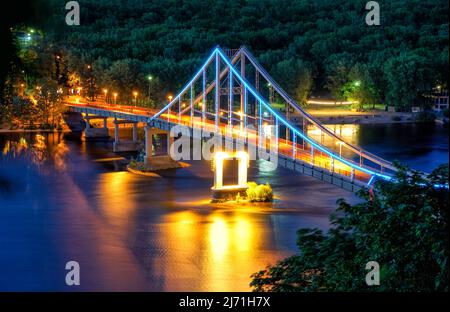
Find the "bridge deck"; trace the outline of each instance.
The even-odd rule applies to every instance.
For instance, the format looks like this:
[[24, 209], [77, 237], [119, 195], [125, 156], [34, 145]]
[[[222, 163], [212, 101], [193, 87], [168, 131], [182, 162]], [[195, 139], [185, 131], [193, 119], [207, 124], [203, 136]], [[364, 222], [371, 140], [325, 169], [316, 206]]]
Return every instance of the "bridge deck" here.
[[[152, 116], [159, 111], [155, 109], [117, 104], [109, 104], [97, 101], [86, 103], [81, 103], [70, 99], [66, 101], [66, 105], [72, 108], [78, 108], [77, 111], [87, 113], [95, 114], [100, 116], [120, 118], [132, 121], [145, 122], [149, 122]], [[300, 161], [313, 167], [324, 169], [331, 172], [335, 175], [339, 175], [350, 179], [351, 175], [351, 167], [335, 160], [332, 166], [332, 159], [327, 155], [317, 150], [312, 157], [310, 149], [303, 149], [302, 144], [295, 144], [295, 160]], [[280, 138], [278, 141], [278, 153], [288, 158], [294, 159], [294, 143]], [[190, 126], [190, 116], [182, 116], [179, 118], [177, 114], [162, 113], [158, 118], [174, 124], [182, 124]], [[206, 119], [205, 123], [194, 118], [193, 127], [206, 129], [212, 131], [215, 129], [214, 121]], [[365, 184], [370, 180], [371, 176], [363, 172], [354, 171], [354, 180], [361, 182]], [[258, 134], [253, 131], [247, 131], [248, 143], [256, 145], [258, 140]], [[227, 126], [221, 123], [220, 127], [223, 132]], [[235, 136], [239, 136], [239, 130], [236, 130]]]

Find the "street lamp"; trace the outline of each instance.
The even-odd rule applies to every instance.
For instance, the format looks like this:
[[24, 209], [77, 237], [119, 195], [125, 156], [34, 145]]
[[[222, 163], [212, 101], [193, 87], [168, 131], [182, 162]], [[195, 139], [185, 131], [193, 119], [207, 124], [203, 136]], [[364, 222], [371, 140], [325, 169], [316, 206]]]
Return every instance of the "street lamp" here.
[[173, 97], [174, 96], [170, 95], [168, 97], [169, 103], [172, 101]]
[[134, 91], [133, 93], [135, 104], [136, 107], [137, 105], [137, 100], [138, 92]]
[[117, 104], [117, 100], [116, 102], [118, 94], [119, 93], [113, 93], [114, 100], [114, 104]]
[[105, 95], [105, 104], [107, 101], [107, 96], [108, 90], [107, 89], [103, 89], [103, 91]]
[[153, 78], [150, 74], [147, 78], [149, 82], [148, 92], [149, 102], [150, 104], [151, 100], [151, 82]]

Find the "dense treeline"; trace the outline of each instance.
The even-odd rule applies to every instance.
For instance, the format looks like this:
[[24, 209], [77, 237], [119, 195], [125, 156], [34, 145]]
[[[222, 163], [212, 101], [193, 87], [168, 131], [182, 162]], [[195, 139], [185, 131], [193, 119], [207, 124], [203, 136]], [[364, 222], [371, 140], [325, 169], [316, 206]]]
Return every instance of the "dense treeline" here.
[[[448, 79], [448, 2], [444, 0], [404, 0], [380, 1], [381, 25], [368, 27], [365, 22], [365, 1], [345, 0], [323, 0], [319, 1], [299, 0], [221, 0], [211, 1], [193, 0], [185, 1], [175, 0], [159, 1], [81, 0], [81, 27], [62, 26], [64, 7], [49, 20], [49, 25], [61, 47], [65, 48], [72, 57], [74, 68], [81, 64], [92, 63], [97, 72], [97, 83], [102, 84], [116, 84], [118, 88], [136, 87], [145, 90], [146, 86], [145, 76], [150, 73], [156, 77], [155, 90], [161, 98], [168, 92], [175, 92], [192, 74], [210, 49], [217, 44], [235, 49], [244, 43], [258, 56], [260, 61], [292, 95], [302, 101], [311, 92], [329, 91], [336, 99], [352, 98], [365, 102], [383, 102], [402, 108], [425, 103], [424, 97], [437, 85], [446, 86]], [[353, 81], [359, 81], [357, 91]]]
[[[139, 90], [143, 96], [148, 94], [148, 74], [154, 78], [150, 85], [152, 97], [160, 103], [169, 93], [176, 93], [195, 71], [209, 51], [216, 45], [235, 49], [244, 44], [253, 51], [260, 61], [287, 91], [301, 103], [312, 94], [323, 94], [339, 99], [357, 100], [361, 103], [384, 103], [406, 109], [413, 105], [425, 105], [432, 89], [438, 85], [447, 88], [448, 76], [448, 2], [444, 0], [402, 0], [380, 1], [381, 26], [368, 26], [365, 22], [367, 1], [359, 0], [210, 0], [173, 0], [155, 1], [133, 0], [80, 0], [81, 26], [67, 26], [64, 21], [66, 13], [65, 3], [57, 0], [46, 0], [49, 10], [44, 21], [30, 25], [43, 30], [45, 53], [54, 53], [63, 56], [58, 66], [65, 70], [57, 79], [60, 84], [90, 86], [94, 85], [98, 93], [106, 87], [119, 93], [119, 100], [130, 97], [132, 90]], [[35, 73], [44, 72], [32, 68], [33, 63], [22, 54], [22, 62], [28, 72]]]

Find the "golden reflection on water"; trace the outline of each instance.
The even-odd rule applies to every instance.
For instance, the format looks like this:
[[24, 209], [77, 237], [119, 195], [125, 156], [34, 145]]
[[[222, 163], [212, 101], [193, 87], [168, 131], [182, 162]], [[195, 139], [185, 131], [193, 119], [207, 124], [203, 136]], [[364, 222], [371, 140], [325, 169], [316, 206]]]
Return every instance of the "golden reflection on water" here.
[[126, 231], [128, 227], [128, 222], [132, 216], [131, 214], [135, 208], [135, 201], [133, 197], [132, 182], [134, 175], [125, 171], [121, 171], [119, 172], [109, 172], [101, 174], [98, 183], [98, 198], [99, 206], [104, 218], [111, 224], [118, 227], [118, 231]]
[[65, 156], [69, 150], [65, 142], [62, 140], [61, 133], [48, 133], [44, 135], [37, 133], [28, 135], [28, 139], [23, 136], [14, 140], [7, 140], [4, 145], [2, 152], [3, 156], [10, 158], [24, 157], [36, 165], [39, 166], [47, 160], [54, 160], [56, 169], [61, 170], [65, 170]]
[[209, 235], [209, 244], [211, 252], [212, 258], [214, 261], [219, 262], [222, 260], [228, 248], [229, 230], [225, 221], [220, 217], [214, 217], [212, 222], [210, 226]]
[[155, 261], [159, 270], [170, 273], [165, 275], [165, 288], [177, 291], [185, 290], [202, 291], [249, 291], [250, 274], [279, 259], [279, 255], [269, 255], [263, 252], [265, 242], [271, 238], [267, 236], [267, 224], [262, 224], [252, 215], [247, 212], [215, 209], [203, 213], [196, 211], [176, 211], [165, 216], [158, 239], [164, 242], [160, 244], [171, 248]]

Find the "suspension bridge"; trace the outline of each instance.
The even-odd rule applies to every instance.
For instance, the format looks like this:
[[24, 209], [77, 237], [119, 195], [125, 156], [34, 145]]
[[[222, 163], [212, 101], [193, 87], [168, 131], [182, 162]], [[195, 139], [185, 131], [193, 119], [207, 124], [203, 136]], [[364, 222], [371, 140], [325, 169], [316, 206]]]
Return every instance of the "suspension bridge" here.
[[[173, 126], [181, 124], [187, 126], [191, 131], [196, 128], [216, 132], [231, 129], [234, 137], [245, 136], [247, 145], [253, 144], [261, 148], [267, 148], [267, 144], [275, 144], [278, 155], [278, 165], [319, 179], [351, 191], [355, 191], [372, 183], [374, 179], [390, 180], [397, 170], [392, 163], [347, 142], [323, 125], [306, 111], [282, 89], [245, 46], [235, 50], [224, 50], [219, 47], [214, 48], [200, 68], [191, 79], [171, 101], [160, 110], [98, 102], [65, 101], [70, 111], [83, 114], [88, 132], [96, 129], [89, 129], [89, 119], [104, 118], [104, 130], [108, 119], [113, 117], [115, 125], [115, 150], [121, 150], [117, 126], [122, 123], [133, 123], [133, 139], [131, 144], [136, 143], [138, 123], [143, 123], [145, 127], [145, 150], [146, 160], [154, 157], [152, 150], [152, 136], [156, 134], [168, 133]], [[269, 143], [267, 143], [267, 127], [273, 126], [274, 132]], [[170, 144], [171, 137], [167, 135]]]

